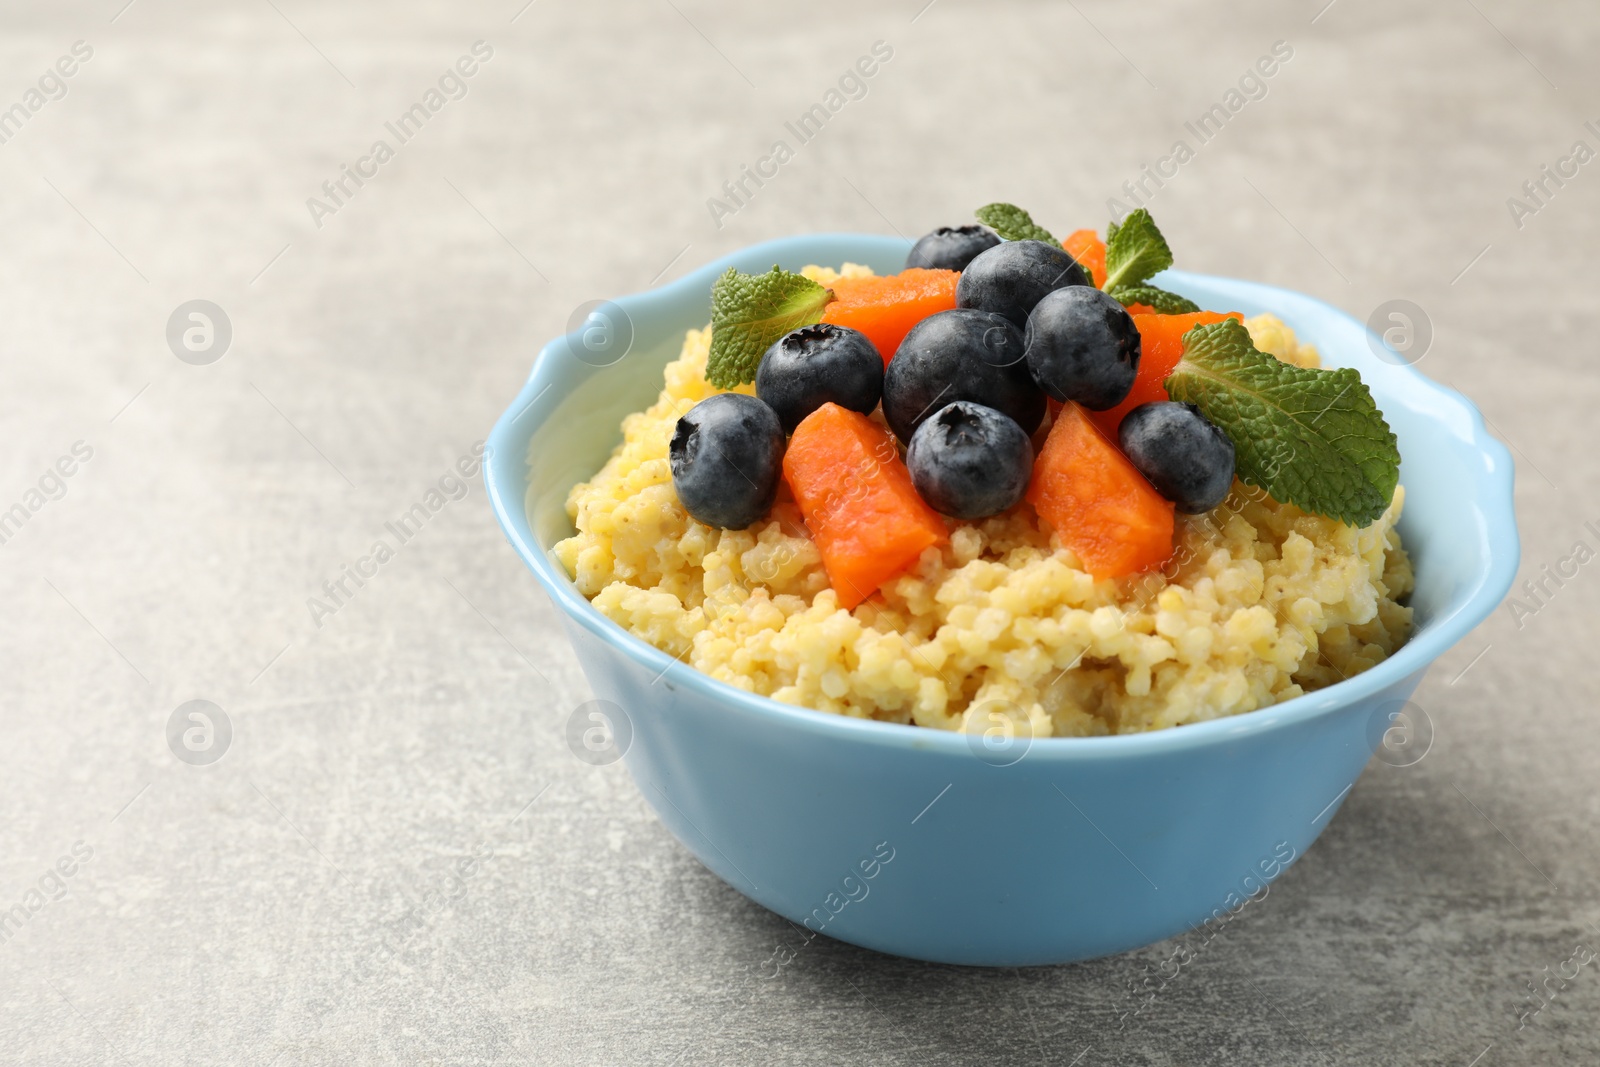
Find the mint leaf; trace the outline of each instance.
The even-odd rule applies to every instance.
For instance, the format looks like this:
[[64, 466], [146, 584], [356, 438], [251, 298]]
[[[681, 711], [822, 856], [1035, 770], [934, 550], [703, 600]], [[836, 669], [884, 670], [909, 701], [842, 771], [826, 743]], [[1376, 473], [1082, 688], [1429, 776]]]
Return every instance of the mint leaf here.
[[1158, 272], [1172, 266], [1173, 257], [1168, 245], [1146, 209], [1140, 208], [1127, 215], [1120, 226], [1108, 227], [1105, 291], [1110, 292], [1118, 287], [1139, 285]]
[[1162, 314], [1177, 314], [1198, 312], [1202, 310], [1198, 305], [1184, 297], [1153, 286], [1143, 285], [1122, 285], [1109, 294], [1125, 305], [1138, 304], [1145, 305]]
[[1263, 489], [1275, 499], [1357, 526], [1366, 526], [1384, 514], [1397, 484], [1400, 459], [1396, 439], [1356, 370], [1325, 370], [1294, 367], [1256, 349], [1243, 325], [1232, 319], [1196, 327], [1183, 336], [1184, 355], [1164, 384], [1171, 399], [1196, 405], [1205, 418], [1222, 429], [1236, 446], [1236, 474], [1243, 482]]
[[1008, 203], [992, 203], [976, 210], [975, 215], [980, 222], [992, 229], [1005, 240], [1037, 240], [1053, 244], [1059, 244], [1048, 231], [1034, 223], [1027, 211]]
[[706, 374], [708, 382], [725, 390], [753, 381], [762, 356], [773, 342], [796, 328], [819, 322], [824, 308], [834, 297], [832, 291], [802, 276], [774, 267], [766, 274], [747, 275], [731, 268], [712, 285], [712, 336]]

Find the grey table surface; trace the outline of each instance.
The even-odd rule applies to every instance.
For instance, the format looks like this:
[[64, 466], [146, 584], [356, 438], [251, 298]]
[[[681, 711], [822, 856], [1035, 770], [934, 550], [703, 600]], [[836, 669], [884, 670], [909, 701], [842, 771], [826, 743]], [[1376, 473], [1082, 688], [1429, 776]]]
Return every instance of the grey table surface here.
[[[0, 745], [0, 906], [27, 915], [0, 943], [0, 1062], [11, 1064], [990, 1063], [1499, 1065], [1600, 1062], [1600, 971], [1587, 965], [1520, 1027], [1526, 989], [1599, 940], [1595, 571], [1576, 543], [1600, 548], [1595, 356], [1600, 124], [1600, 12], [1588, 3], [1308, 1], [716, 5], [706, 0], [403, 2], [67, 0], [0, 13], [0, 109], [19, 103], [0, 149], [0, 508], [27, 511], [0, 547], [4, 743]], [[1391, 299], [1419, 306], [1430, 338], [1419, 368], [1473, 396], [1516, 456], [1525, 579], [1569, 573], [1521, 611], [1505, 606], [1435, 666], [1415, 698], [1433, 738], [1422, 760], [1375, 760], [1317, 845], [1131, 1026], [1115, 1025], [1126, 989], [1165, 948], [1073, 966], [1000, 972], [925, 965], [819, 940], [775, 981], [758, 977], [791, 928], [714, 878], [667, 835], [619, 764], [591, 768], [568, 752], [562, 726], [589, 691], [546, 599], [496, 531], [476, 480], [332, 614], [314, 619], [309, 602], [471, 450], [521, 383], [534, 353], [585, 301], [649, 287], [739, 246], [804, 229], [919, 234], [997, 198], [1033, 206], [1050, 226], [1102, 225], [1108, 199], [1158, 160], [1280, 40], [1293, 54], [1150, 200], [1186, 267], [1299, 288], [1364, 318]], [[731, 213], [708, 205], [879, 40], [894, 53], [816, 137]], [[175, 759], [167, 722], [195, 698], [223, 708], [233, 731], [222, 759], [203, 767]], [[220, 334], [182, 362], [166, 336], [176, 308], [198, 298], [221, 307], [232, 333], [219, 359]], [[480, 40], [491, 51], [403, 144], [385, 130]], [[358, 163], [375, 175], [334, 202], [321, 187]], [[382, 939], [417, 906], [427, 917], [389, 960]], [[1528, 195], [1546, 164], [1569, 176]], [[394, 158], [360, 164], [383, 138]]]

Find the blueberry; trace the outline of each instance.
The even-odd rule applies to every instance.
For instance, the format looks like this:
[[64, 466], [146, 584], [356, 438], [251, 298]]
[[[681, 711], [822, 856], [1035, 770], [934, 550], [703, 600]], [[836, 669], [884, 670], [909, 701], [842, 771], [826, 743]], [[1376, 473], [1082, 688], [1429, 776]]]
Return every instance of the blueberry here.
[[1018, 503], [1028, 486], [1034, 453], [1028, 436], [1013, 419], [990, 407], [968, 401], [959, 401], [946, 405], [920, 424], [913, 436], [905, 458], [914, 486], [926, 502], [938, 511], [958, 519], [975, 519], [994, 515]]
[[977, 309], [1003, 314], [1022, 329], [1035, 305], [1049, 292], [1065, 287], [1091, 285], [1088, 273], [1062, 247], [1035, 240], [1006, 241], [981, 253], [962, 271], [956, 290], [956, 307]]
[[757, 397], [725, 392], [704, 399], [678, 420], [670, 445], [670, 464], [674, 487], [683, 506], [693, 518], [707, 525], [728, 529], [743, 529], [765, 515], [773, 504], [778, 486], [786, 437], [776, 413]]
[[1233, 443], [1219, 428], [1205, 419], [1194, 405], [1169, 401], [1147, 403], [1134, 408], [1124, 418], [1118, 430], [1119, 445], [1126, 456], [1163, 497], [1173, 501], [1180, 512], [1198, 515], [1215, 507], [1228, 495], [1234, 478], [1235, 450]]
[[884, 363], [877, 349], [865, 335], [854, 329], [820, 322], [789, 332], [771, 345], [758, 366], [755, 382], [756, 395], [771, 407], [778, 416], [785, 432], [791, 434], [800, 421], [828, 401], [867, 415], [878, 405], [882, 389]]
[[987, 228], [976, 224], [956, 227], [940, 227], [919, 239], [909, 252], [905, 264], [906, 268], [924, 268], [963, 271], [976, 256], [1000, 243], [1000, 237]]
[[1106, 410], [1123, 402], [1134, 384], [1141, 356], [1141, 339], [1132, 317], [1118, 300], [1091, 286], [1073, 286], [1051, 292], [1039, 301], [1029, 316], [1025, 336], [1025, 352], [1030, 371], [1047, 394], [1060, 401], [1074, 401], [1091, 410]]
[[919, 424], [935, 411], [956, 400], [972, 401], [1001, 411], [1030, 434], [1041, 424], [1046, 399], [1026, 369], [1022, 332], [1004, 316], [971, 309], [953, 309], [934, 314], [916, 324], [904, 337], [885, 373], [883, 388], [883, 412], [887, 423], [901, 441], [908, 443]]

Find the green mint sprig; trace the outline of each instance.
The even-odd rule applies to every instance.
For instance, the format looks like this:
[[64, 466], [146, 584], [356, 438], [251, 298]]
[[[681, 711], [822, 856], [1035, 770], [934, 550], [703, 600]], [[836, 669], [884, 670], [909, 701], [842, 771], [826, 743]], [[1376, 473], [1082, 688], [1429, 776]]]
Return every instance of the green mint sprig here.
[[1141, 207], [1129, 214], [1119, 226], [1108, 226], [1105, 290], [1109, 292], [1121, 286], [1136, 286], [1173, 264], [1173, 256], [1169, 246], [1147, 210]]
[[1190, 300], [1145, 283], [1155, 274], [1172, 266], [1174, 260], [1169, 246], [1146, 208], [1139, 208], [1128, 215], [1121, 224], [1110, 223], [1107, 230], [1105, 291], [1124, 304], [1145, 304], [1164, 314], [1195, 312], [1201, 309]]
[[1138, 304], [1147, 306], [1162, 314], [1180, 314], [1197, 312], [1202, 310], [1197, 304], [1187, 298], [1153, 286], [1144, 285], [1132, 286], [1125, 285], [1118, 288], [1112, 295], [1124, 305]]
[[1385, 513], [1397, 485], [1400, 457], [1396, 439], [1355, 369], [1306, 369], [1287, 364], [1256, 349], [1244, 325], [1229, 318], [1216, 324], [1197, 326], [1183, 336], [1184, 354], [1164, 386], [1171, 399], [1196, 405], [1205, 418], [1220, 428], [1235, 445], [1237, 476], [1247, 484], [1261, 488], [1277, 500], [1357, 526], [1366, 526]]
[[992, 229], [1004, 240], [1037, 240], [1052, 244], [1059, 244], [1049, 231], [1034, 222], [1028, 212], [1012, 204], [997, 202], [979, 208], [975, 213], [978, 221]]
[[712, 336], [706, 374], [708, 382], [721, 389], [731, 389], [754, 380], [761, 359], [771, 344], [794, 329], [820, 322], [824, 307], [835, 298], [832, 291], [798, 274], [785, 271], [775, 265], [769, 273], [749, 275], [730, 268], [712, 286]]

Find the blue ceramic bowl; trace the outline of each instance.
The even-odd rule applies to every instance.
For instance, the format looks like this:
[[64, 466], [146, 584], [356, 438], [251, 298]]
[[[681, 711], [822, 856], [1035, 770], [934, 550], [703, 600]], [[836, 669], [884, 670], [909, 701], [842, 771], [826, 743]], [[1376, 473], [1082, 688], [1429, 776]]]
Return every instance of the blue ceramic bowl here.
[[674, 660], [604, 618], [579, 594], [549, 549], [573, 530], [563, 507], [570, 486], [597, 471], [619, 439], [620, 417], [651, 404], [686, 329], [707, 322], [711, 281], [730, 266], [746, 272], [855, 261], [889, 273], [901, 268], [908, 243], [880, 236], [831, 233], [759, 244], [699, 269], [672, 284], [604, 306], [588, 329], [545, 346], [524, 388], [493, 429], [484, 471], [492, 507], [508, 539], [553, 600], [596, 696], [621, 707], [632, 729], [625, 761], [642, 793], [680, 842], [729, 885], [798, 925], [886, 953], [957, 964], [1018, 966], [1064, 962], [1122, 952], [1176, 935], [1256, 894], [1323, 831], [1428, 666], [1491, 612], [1513, 582], [1519, 554], [1512, 499], [1513, 463], [1470, 402], [1399, 362], [1378, 358], [1365, 327], [1342, 312], [1303, 295], [1247, 282], [1170, 272], [1158, 282], [1209, 307], [1276, 313], [1332, 365], [1357, 367], [1399, 438], [1407, 498], [1400, 528], [1415, 565], [1415, 635], [1393, 658], [1347, 681], [1269, 708], [1215, 721], [1133, 736], [1040, 739], [1000, 759], [964, 735], [824, 714], [741, 692]]

